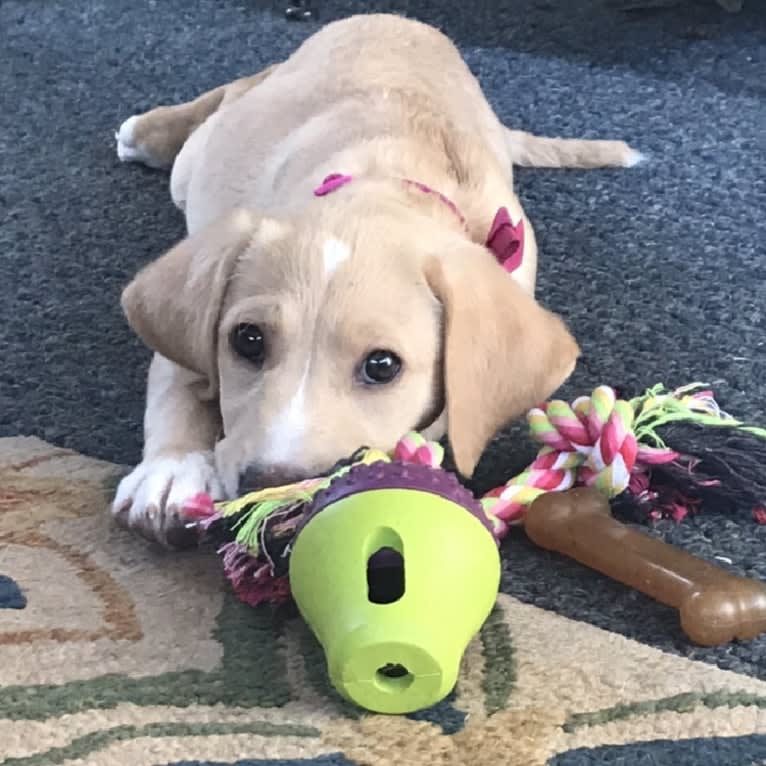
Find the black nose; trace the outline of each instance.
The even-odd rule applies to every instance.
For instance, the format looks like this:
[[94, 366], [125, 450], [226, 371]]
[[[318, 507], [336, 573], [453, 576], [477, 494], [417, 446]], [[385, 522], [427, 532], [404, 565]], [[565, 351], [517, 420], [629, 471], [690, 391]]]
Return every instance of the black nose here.
[[307, 474], [289, 466], [260, 466], [255, 464], [247, 467], [240, 475], [239, 482], [239, 494], [241, 495], [258, 490], [292, 484], [308, 478]]

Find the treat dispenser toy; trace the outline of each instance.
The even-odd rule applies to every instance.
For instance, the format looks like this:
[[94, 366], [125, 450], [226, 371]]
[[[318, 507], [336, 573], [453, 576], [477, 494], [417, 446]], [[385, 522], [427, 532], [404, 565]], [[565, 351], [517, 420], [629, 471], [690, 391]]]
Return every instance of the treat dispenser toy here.
[[356, 466], [316, 496], [305, 521], [297, 533], [290, 556], [289, 579], [294, 601], [324, 649], [331, 682], [344, 697], [370, 711], [393, 714], [407, 713], [432, 706], [449, 694], [457, 680], [463, 652], [492, 610], [499, 586], [501, 566], [497, 543], [479, 503], [450, 473], [424, 466], [380, 462]]

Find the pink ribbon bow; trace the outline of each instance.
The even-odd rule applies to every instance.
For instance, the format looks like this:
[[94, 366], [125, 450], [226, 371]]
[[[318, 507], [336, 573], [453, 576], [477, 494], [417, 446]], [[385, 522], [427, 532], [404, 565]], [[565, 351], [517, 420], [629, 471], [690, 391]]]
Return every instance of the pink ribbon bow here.
[[524, 249], [524, 226], [523, 217], [520, 217], [519, 222], [514, 225], [511, 220], [509, 212], [506, 207], [501, 207], [497, 212], [487, 238], [486, 245], [493, 253], [503, 268], [508, 272], [514, 272], [522, 264]]

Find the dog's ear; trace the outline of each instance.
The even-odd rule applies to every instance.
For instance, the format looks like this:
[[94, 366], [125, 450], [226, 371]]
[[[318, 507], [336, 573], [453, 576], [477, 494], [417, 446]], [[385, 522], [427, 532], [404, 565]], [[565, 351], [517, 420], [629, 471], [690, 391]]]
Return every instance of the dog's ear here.
[[445, 316], [444, 339], [444, 367], [448, 434], [458, 469], [467, 477], [472, 474], [483, 450], [498, 430], [514, 418], [548, 398], [572, 373], [580, 352], [577, 344], [562, 320], [541, 306], [503, 269], [486, 249], [479, 246], [464, 246], [442, 257], [434, 257], [424, 266], [428, 284], [443, 306]]
[[205, 376], [211, 393], [217, 389], [217, 325], [228, 281], [238, 259], [254, 237], [258, 223], [257, 217], [248, 211], [235, 210], [185, 239], [155, 261], [144, 267], [122, 293], [121, 304], [130, 326], [152, 350], [186, 368]]

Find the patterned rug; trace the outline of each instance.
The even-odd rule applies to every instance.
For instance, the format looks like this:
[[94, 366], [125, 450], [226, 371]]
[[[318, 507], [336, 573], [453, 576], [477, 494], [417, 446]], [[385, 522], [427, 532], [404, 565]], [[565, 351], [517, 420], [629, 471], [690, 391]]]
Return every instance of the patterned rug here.
[[172, 555], [156, 551], [110, 524], [105, 509], [122, 468], [55, 448], [34, 438], [0, 439], [0, 766], [166, 766], [301, 764], [312, 766], [394, 765], [569, 766], [592, 764], [652, 764], [736, 766], [766, 762], [766, 682], [669, 653], [500, 594], [495, 611], [467, 653], [458, 687], [447, 701], [424, 713], [407, 717], [365, 716], [343, 703], [328, 686], [318, 646], [296, 615], [246, 608], [229, 597], [215, 556], [196, 552]]

